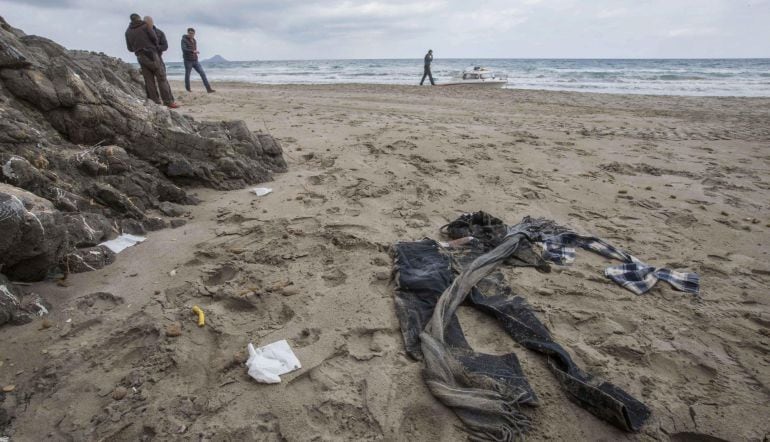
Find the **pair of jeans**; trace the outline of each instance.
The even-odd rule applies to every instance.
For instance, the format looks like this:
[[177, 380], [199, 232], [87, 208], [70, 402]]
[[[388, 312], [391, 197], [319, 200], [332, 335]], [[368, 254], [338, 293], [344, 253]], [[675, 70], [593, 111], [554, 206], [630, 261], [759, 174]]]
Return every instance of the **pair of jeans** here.
[[433, 79], [430, 67], [425, 65], [424, 72], [420, 85], [424, 85], [423, 84], [427, 76], [429, 78], [431, 85], [435, 85], [434, 79]]
[[[524, 347], [544, 355], [549, 368], [570, 398], [595, 415], [627, 431], [639, 431], [650, 416], [650, 409], [623, 390], [584, 371], [572, 360], [568, 352], [553, 339], [549, 331], [523, 297], [514, 293], [502, 273], [494, 270], [502, 261], [518, 267], [533, 267], [545, 272], [549, 268], [529, 239], [541, 233], [554, 233], [563, 228], [548, 220], [526, 218], [520, 223], [507, 229], [501, 221], [486, 214], [478, 213], [445, 226], [450, 238], [472, 232], [477, 239], [468, 247], [457, 249], [446, 248], [429, 239], [413, 242], [400, 242], [391, 247], [395, 270], [395, 305], [407, 354], [415, 359], [423, 359], [427, 365], [423, 375], [431, 393], [454, 411], [474, 436], [498, 437], [502, 441], [512, 434], [520, 436], [530, 427], [531, 421], [518, 410], [518, 405], [538, 406], [539, 400], [528, 382], [515, 354], [493, 355], [475, 352], [469, 345], [455, 313], [459, 301], [495, 318], [510, 337]], [[484, 240], [496, 241], [492, 238], [499, 238], [501, 242], [492, 248]], [[513, 232], [505, 237], [504, 231]]]
[[185, 87], [187, 91], [191, 91], [190, 82], [190, 75], [193, 68], [200, 76], [205, 87], [207, 91], [211, 91], [211, 87], [208, 81], [205, 73], [202, 67], [198, 61], [184, 60], [185, 72]]
[[136, 52], [137, 59], [145, 82], [147, 96], [153, 101], [160, 104], [169, 105], [174, 102], [170, 87], [167, 80], [165, 67], [160, 58], [154, 51], [148, 50]]

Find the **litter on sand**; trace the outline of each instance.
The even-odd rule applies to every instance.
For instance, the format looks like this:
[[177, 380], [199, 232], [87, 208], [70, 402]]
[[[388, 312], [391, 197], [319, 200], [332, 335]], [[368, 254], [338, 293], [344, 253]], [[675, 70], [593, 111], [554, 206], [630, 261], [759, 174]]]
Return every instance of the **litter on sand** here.
[[638, 432], [651, 416], [651, 409], [619, 387], [580, 368], [566, 349], [556, 342], [523, 295], [514, 291], [498, 268], [504, 264], [516, 267], [532, 267], [542, 272], [550, 272], [550, 263], [564, 265], [574, 261], [577, 247], [623, 263], [605, 270], [605, 276], [638, 295], [648, 292], [659, 280], [666, 281], [674, 289], [697, 296], [699, 292], [699, 276], [694, 273], [654, 267], [596, 237], [578, 234], [547, 219], [526, 217], [516, 225], [506, 225], [502, 220], [483, 212], [464, 214], [441, 229], [449, 241], [439, 242], [429, 239], [396, 243], [391, 249], [395, 270], [395, 304], [407, 355], [426, 364], [423, 376], [429, 390], [437, 399], [454, 410], [473, 440], [519, 441], [535, 423], [523, 410], [523, 406], [537, 406], [541, 402], [526, 377], [515, 353], [494, 355], [476, 352], [467, 341], [462, 327], [455, 313], [460, 305], [468, 305], [496, 319], [512, 339], [524, 347], [545, 356], [548, 367], [568, 396], [588, 411], [626, 431]]
[[99, 245], [105, 246], [113, 252], [117, 254], [129, 247], [133, 246], [146, 240], [146, 237], [144, 237], [128, 234], [122, 234], [116, 238], [102, 243]]
[[271, 188], [259, 187], [257, 187], [250, 190], [258, 196], [264, 196], [272, 192]]
[[192, 307], [192, 312], [197, 315], [198, 318], [197, 323], [199, 327], [201, 327], [205, 326], [205, 315], [203, 311], [199, 306], [196, 305]]
[[255, 349], [251, 343], [248, 344], [249, 357], [246, 363], [248, 367], [248, 374], [258, 382], [267, 383], [281, 383], [280, 375], [288, 373], [301, 368], [301, 364], [286, 340], [281, 340]]

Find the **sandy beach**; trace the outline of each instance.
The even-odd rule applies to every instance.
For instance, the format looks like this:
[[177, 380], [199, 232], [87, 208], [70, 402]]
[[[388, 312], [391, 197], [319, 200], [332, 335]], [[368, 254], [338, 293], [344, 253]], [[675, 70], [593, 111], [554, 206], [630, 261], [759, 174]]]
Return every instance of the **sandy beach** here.
[[[458, 418], [431, 395], [421, 378], [422, 363], [406, 356], [394, 309], [389, 248], [395, 241], [440, 238], [439, 228], [464, 212], [484, 210], [513, 225], [526, 215], [547, 217], [581, 232], [599, 236], [652, 264], [701, 274], [700, 299], [660, 283], [640, 297], [607, 280], [602, 273], [610, 261], [582, 251], [574, 264], [545, 274], [526, 268], [502, 268], [516, 293], [524, 295], [554, 336], [582, 368], [623, 388], [650, 407], [653, 415], [640, 433], [624, 433], [571, 402], [546, 366], [546, 360], [514, 343], [493, 320], [463, 306], [459, 317], [473, 349], [494, 354], [516, 352], [542, 406], [523, 410], [534, 422], [530, 440], [673, 440], [677, 441], [768, 440], [770, 426], [770, 99], [667, 97], [376, 85], [264, 86], [241, 83], [215, 84], [216, 94], [184, 92], [180, 82], [173, 85], [181, 112], [201, 120], [245, 120], [250, 130], [268, 132], [280, 140], [290, 169], [264, 185], [273, 192], [260, 198], [246, 189], [231, 191], [197, 190], [200, 205], [188, 206], [187, 225], [150, 233], [146, 241], [119, 254], [115, 263], [99, 271], [70, 275], [64, 283], [42, 282], [27, 286], [53, 305], [48, 320], [0, 330], [0, 383], [25, 393], [7, 396], [5, 404], [15, 414], [13, 441], [68, 440], [357, 440], [442, 441], [466, 439]], [[303, 365], [276, 385], [261, 385], [249, 378], [242, 364], [248, 342], [262, 345], [287, 338]], [[196, 327], [193, 304], [206, 311], [206, 327]], [[169, 328], [175, 321], [182, 324], [180, 336]]]

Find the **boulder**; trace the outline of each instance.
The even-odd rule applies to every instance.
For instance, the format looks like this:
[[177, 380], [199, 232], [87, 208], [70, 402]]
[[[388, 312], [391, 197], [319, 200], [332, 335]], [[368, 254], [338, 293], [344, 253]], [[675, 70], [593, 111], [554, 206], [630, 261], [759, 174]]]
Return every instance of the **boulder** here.
[[7, 275], [19, 280], [38, 280], [44, 278], [48, 271], [56, 265], [62, 252], [67, 247], [68, 239], [63, 214], [54, 208], [52, 203], [31, 193], [0, 182], [0, 232], [4, 232], [0, 237], [0, 270]]
[[184, 191], [186, 186], [232, 189], [271, 180], [274, 173], [287, 171], [280, 143], [268, 134], [252, 132], [243, 121], [200, 122], [146, 100], [142, 77], [136, 68], [116, 58], [87, 51], [69, 50], [48, 39], [24, 34], [0, 18], [0, 270], [14, 280], [39, 280], [52, 271], [78, 271], [99, 268], [115, 259], [97, 247], [100, 242], [122, 232], [139, 233], [168, 227], [168, 221], [146, 215], [148, 211], [157, 209], [167, 216], [175, 218], [187, 212], [180, 205], [195, 204], [198, 200]]

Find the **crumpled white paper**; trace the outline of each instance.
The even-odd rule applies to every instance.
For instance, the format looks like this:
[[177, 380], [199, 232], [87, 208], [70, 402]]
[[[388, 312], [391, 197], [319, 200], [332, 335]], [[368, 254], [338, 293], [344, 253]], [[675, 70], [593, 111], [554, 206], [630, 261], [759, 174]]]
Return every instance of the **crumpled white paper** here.
[[248, 346], [249, 357], [246, 363], [249, 376], [262, 383], [281, 383], [280, 375], [285, 374], [301, 368], [301, 364], [286, 340], [281, 340], [256, 349], [250, 342]]
[[272, 192], [272, 188], [259, 187], [255, 187], [257, 188], [253, 188], [250, 190], [258, 196], [264, 196]]
[[139, 243], [143, 242], [147, 238], [143, 237], [129, 234], [122, 234], [116, 238], [99, 244], [106, 247], [115, 253], [119, 253], [125, 249]]

